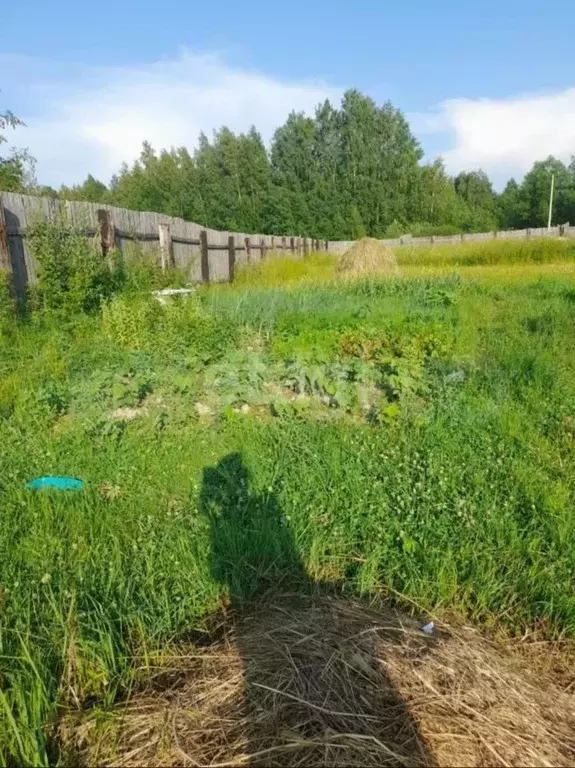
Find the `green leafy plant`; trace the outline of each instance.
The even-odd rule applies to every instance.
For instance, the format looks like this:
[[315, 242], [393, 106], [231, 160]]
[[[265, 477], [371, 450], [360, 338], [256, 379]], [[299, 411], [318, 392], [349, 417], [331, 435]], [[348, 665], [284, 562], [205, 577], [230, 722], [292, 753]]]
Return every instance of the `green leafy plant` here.
[[105, 302], [102, 306], [102, 318], [104, 332], [110, 339], [122, 345], [136, 350], [149, 348], [153, 343], [154, 335], [160, 328], [162, 312], [161, 306], [152, 296], [130, 296], [118, 295]]
[[40, 308], [57, 311], [66, 314], [81, 312], [91, 312], [98, 309], [101, 301], [112, 294], [116, 286], [116, 281], [94, 240], [89, 240], [69, 223], [65, 217], [61, 217], [56, 220], [39, 220], [31, 226], [28, 238], [29, 247], [38, 267], [38, 280], [35, 292]]

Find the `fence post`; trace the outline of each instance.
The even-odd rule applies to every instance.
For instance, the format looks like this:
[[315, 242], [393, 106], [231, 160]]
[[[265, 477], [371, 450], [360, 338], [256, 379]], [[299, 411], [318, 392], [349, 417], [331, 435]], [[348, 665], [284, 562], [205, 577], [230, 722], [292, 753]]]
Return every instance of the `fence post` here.
[[270, 250], [273, 251], [275, 248], [275, 236], [272, 235], [271, 238]]
[[201, 268], [201, 272], [202, 282], [209, 283], [210, 276], [209, 275], [209, 262], [208, 247], [207, 230], [201, 230], [200, 235]]
[[525, 235], [528, 239], [531, 235], [531, 229], [529, 228], [528, 227], [525, 231]]
[[463, 233], [460, 235], [461, 243], [465, 242], [465, 234]]
[[103, 257], [106, 258], [111, 251], [115, 249], [115, 228], [110, 211], [103, 209], [97, 209], [97, 218], [100, 237], [100, 244]]
[[284, 253], [285, 253], [286, 247], [286, 238], [285, 236], [281, 238], [281, 248]]
[[13, 272], [13, 267], [11, 254], [8, 241], [7, 228], [3, 205], [0, 199], [0, 269], [7, 271], [8, 287], [11, 293], [14, 291]]
[[161, 259], [161, 264], [163, 271], [174, 265], [174, 260], [173, 243], [169, 224], [165, 223], [161, 223], [159, 226], [159, 240]]
[[329, 250], [329, 241], [327, 240], [325, 240], [325, 251], [328, 252]]
[[265, 260], [266, 256], [266, 250], [265, 238], [261, 236], [260, 241], [260, 258], [261, 260]]
[[229, 281], [232, 282], [234, 278], [235, 268], [235, 240], [233, 235], [229, 235], [228, 240], [228, 261]]
[[8, 241], [7, 232], [7, 228], [3, 206], [0, 200], [0, 268], [7, 270], [11, 275], [12, 271], [12, 261]]
[[295, 239], [294, 237], [290, 237], [290, 248], [292, 255], [295, 255], [295, 249], [296, 251], [295, 244]]
[[249, 237], [245, 237], [244, 239], [244, 243], [246, 252], [246, 260], [248, 264], [250, 263], [251, 245], [250, 239]]
[[307, 237], [304, 237], [303, 240], [303, 254], [305, 258], [308, 254], [308, 242]]

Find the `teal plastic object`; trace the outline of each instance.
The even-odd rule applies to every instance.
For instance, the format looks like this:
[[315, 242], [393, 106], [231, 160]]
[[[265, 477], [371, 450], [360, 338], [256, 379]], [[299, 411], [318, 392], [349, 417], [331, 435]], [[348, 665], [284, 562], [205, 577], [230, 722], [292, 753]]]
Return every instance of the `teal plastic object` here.
[[37, 490], [48, 488], [53, 488], [59, 490], [81, 490], [85, 487], [83, 481], [72, 477], [60, 476], [44, 476], [33, 479], [26, 484], [26, 487], [30, 489]]

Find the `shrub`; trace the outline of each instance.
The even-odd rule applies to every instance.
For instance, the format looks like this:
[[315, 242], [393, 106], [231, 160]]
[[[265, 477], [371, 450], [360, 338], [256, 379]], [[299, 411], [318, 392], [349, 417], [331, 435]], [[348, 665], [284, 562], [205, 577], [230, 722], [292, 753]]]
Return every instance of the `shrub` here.
[[36, 222], [31, 228], [28, 239], [29, 248], [38, 265], [38, 282], [36, 288], [36, 295], [40, 308], [54, 310], [67, 314], [81, 311], [89, 312], [99, 308], [101, 299], [110, 296], [115, 287], [116, 279], [97, 247], [95, 241], [89, 239], [69, 224], [64, 216], [54, 221], [42, 220]]
[[410, 232], [410, 225], [407, 225], [401, 222], [396, 219], [394, 219], [392, 223], [388, 225], [385, 231], [385, 239], [392, 239], [399, 238], [405, 234]]

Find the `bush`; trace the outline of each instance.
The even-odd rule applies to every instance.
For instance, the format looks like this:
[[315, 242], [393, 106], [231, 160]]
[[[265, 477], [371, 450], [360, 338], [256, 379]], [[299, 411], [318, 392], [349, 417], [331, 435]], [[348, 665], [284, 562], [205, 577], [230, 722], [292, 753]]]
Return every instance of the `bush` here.
[[388, 225], [385, 231], [385, 239], [396, 239], [401, 237], [405, 234], [410, 232], [410, 225], [407, 225], [395, 219], [392, 223]]
[[68, 315], [77, 312], [91, 312], [98, 308], [102, 299], [110, 296], [116, 287], [116, 276], [110, 269], [94, 241], [87, 238], [69, 224], [64, 216], [55, 221], [40, 220], [31, 227], [28, 239], [29, 248], [38, 265], [38, 281], [35, 291], [40, 308], [58, 311]]

